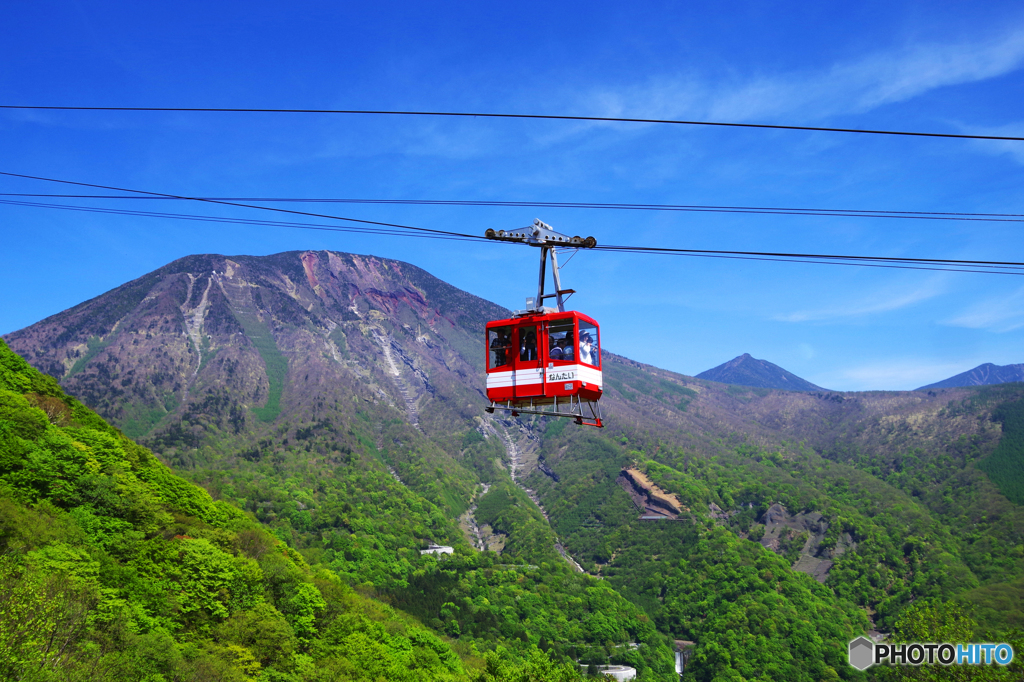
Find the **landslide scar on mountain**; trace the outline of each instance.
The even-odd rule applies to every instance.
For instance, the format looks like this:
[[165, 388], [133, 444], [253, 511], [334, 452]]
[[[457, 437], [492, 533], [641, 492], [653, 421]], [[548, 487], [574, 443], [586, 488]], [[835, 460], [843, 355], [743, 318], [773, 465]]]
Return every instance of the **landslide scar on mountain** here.
[[675, 519], [684, 511], [689, 511], [681, 503], [675, 495], [666, 493], [653, 483], [644, 473], [633, 467], [629, 467], [622, 470], [616, 481], [630, 496], [634, 503], [644, 515], [657, 515]]
[[308, 252], [301, 255], [301, 260], [309, 285], [317, 295], [321, 295], [321, 287], [315, 273], [315, 267], [318, 262], [317, 254], [312, 252]]

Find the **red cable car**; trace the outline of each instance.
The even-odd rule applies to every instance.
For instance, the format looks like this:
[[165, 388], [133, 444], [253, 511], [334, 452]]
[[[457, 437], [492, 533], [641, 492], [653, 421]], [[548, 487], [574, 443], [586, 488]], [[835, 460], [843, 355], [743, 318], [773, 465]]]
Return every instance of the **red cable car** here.
[[[603, 426], [598, 401], [602, 394], [602, 381], [599, 324], [581, 312], [565, 310], [563, 297], [576, 292], [561, 287], [555, 247], [560, 245], [590, 248], [597, 245], [592, 236], [584, 239], [559, 234], [537, 219], [530, 228], [511, 232], [487, 230], [486, 237], [494, 239], [523, 242], [542, 248], [538, 294], [535, 299], [527, 299], [527, 309], [515, 312], [511, 318], [488, 322], [486, 326], [487, 380], [487, 396], [491, 403], [486, 411], [505, 410], [516, 416], [521, 413], [572, 418], [579, 425]], [[544, 294], [546, 261], [550, 255], [556, 293]], [[543, 300], [556, 297], [557, 308], [543, 307]]]

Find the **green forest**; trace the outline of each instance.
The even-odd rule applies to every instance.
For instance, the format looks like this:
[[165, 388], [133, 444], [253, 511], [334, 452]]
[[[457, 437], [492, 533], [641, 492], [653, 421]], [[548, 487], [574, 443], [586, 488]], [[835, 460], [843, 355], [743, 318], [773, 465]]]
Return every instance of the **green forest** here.
[[[186, 680], [577, 680], [579, 667], [538, 647], [539, 641], [499, 635], [506, 602], [523, 591], [524, 576], [481, 566], [451, 563], [476, 578], [471, 600], [498, 605], [479, 638], [449, 638], [419, 618], [375, 598], [358, 584], [378, 569], [375, 562], [353, 574], [322, 564], [314, 565], [241, 509], [176, 476], [149, 451], [131, 441], [0, 344], [0, 678], [12, 680], [146, 680], [152, 682]], [[558, 595], [564, 599], [572, 590], [587, 598], [582, 614], [614, 604], [624, 620], [640, 632], [638, 611], [619, 596], [589, 595], [590, 585], [570, 584]], [[438, 571], [435, 558], [408, 554], [409, 578]], [[581, 645], [601, 641], [596, 626], [575, 631]], [[460, 609], [469, 629], [470, 610], [459, 597]], [[537, 623], [548, 600], [540, 598]], [[632, 636], [613, 628], [612, 635]]]

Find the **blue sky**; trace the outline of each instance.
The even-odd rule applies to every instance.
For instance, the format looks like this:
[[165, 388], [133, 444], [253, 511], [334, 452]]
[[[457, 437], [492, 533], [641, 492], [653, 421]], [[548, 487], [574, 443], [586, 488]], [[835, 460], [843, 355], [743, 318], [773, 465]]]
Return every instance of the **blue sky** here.
[[[523, 2], [496, 7], [491, 3], [17, 2], [7, 4], [0, 28], [0, 104], [454, 110], [695, 119], [1024, 136], [1024, 8], [1018, 3]], [[603, 202], [1024, 213], [1024, 143], [586, 122], [386, 117], [0, 111], [0, 170], [185, 195]], [[984, 363], [1024, 363], [1024, 277], [582, 252], [564, 268], [564, 284], [579, 291], [571, 303], [600, 321], [608, 349], [672, 370], [694, 375], [746, 351], [834, 390], [911, 389]], [[0, 204], [0, 334], [19, 329], [190, 253], [265, 254], [298, 249], [331, 249], [403, 259], [477, 295], [516, 309], [535, 286], [537, 252], [514, 246], [316, 232], [66, 211]], [[1023, 223], [557, 209], [347, 205], [328, 207], [338, 215], [468, 232], [520, 227], [539, 217], [568, 234], [593, 235], [604, 244], [1024, 261]], [[134, 201], [133, 208], [261, 218], [257, 211]], [[57, 185], [0, 177], [0, 192], [63, 192]], [[110, 206], [111, 202], [76, 200], [66, 204]]]

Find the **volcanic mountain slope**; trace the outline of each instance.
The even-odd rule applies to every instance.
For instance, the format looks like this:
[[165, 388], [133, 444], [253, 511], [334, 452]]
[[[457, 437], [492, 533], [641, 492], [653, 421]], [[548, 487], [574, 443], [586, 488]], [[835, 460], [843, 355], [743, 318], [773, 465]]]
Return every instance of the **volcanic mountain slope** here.
[[[728, 386], [687, 377], [611, 355], [604, 360], [607, 435], [625, 450], [682, 452], [695, 459], [733, 458], [739, 453], [782, 453], [781, 465], [791, 469], [809, 451], [824, 459], [813, 467], [822, 467], [830, 461], [854, 468], [844, 475], [852, 478], [866, 474], [912, 497], [904, 502], [920, 507], [953, 530], [968, 523], [973, 533], [957, 535], [963, 546], [963, 557], [982, 582], [1000, 581], [1024, 573], [1024, 561], [1016, 547], [1024, 541], [1024, 508], [1000, 492], [1015, 481], [1011, 467], [987, 466], [993, 451], [1006, 452], [1015, 441], [1004, 438], [1007, 421], [1001, 414], [1024, 399], [1024, 388], [1019, 385], [895, 392], [809, 393]], [[538, 454], [554, 473], [565, 480], [558, 458], [576, 459], [574, 447], [550, 449], [546, 444]], [[823, 500], [838, 495], [824, 476], [815, 474]], [[781, 483], [767, 485], [768, 505], [782, 498]], [[745, 457], [735, 463], [739, 470], [762, 467]]]
[[1024, 382], [1024, 363], [1000, 366], [989, 363], [985, 363], [970, 370], [953, 376], [941, 381], [921, 387], [915, 390], [926, 390], [942, 388], [989, 385], [1016, 382]]
[[[65, 312], [6, 337], [10, 346], [129, 434], [157, 448], [166, 461], [192, 467], [234, 450], [258, 459], [286, 442], [309, 437], [308, 424], [334, 424], [333, 450], [358, 447], [360, 438], [367, 440], [407, 483], [423, 482], [439, 467], [447, 478], [432, 496], [436, 501], [450, 492], [449, 506], [466, 506], [476, 477], [453, 462], [434, 441], [444, 444], [452, 440], [452, 422], [472, 426], [483, 402], [478, 383], [483, 357], [475, 338], [485, 321], [507, 312], [444, 283], [414, 266], [384, 259], [327, 252], [294, 252], [259, 258], [208, 255], [187, 257]], [[385, 451], [407, 453], [412, 442], [420, 452], [416, 463], [387, 458]], [[363, 428], [352, 430], [352, 419]]]
[[718, 366], [697, 375], [697, 378], [728, 384], [784, 390], [812, 392], [825, 390], [799, 377], [768, 361], [756, 359], [745, 352], [744, 354]]
[[482, 354], [471, 342], [484, 321], [507, 312], [444, 283], [412, 265], [384, 259], [327, 252], [294, 252], [260, 258], [205, 255], [184, 258], [108, 293], [6, 337], [12, 348], [134, 435], [144, 435], [180, 406], [227, 388], [230, 417], [240, 425], [253, 417], [269, 423], [279, 414], [329, 400], [340, 377], [361, 395], [392, 404], [428, 431], [438, 428], [421, 409], [423, 402], [453, 380], [469, 386], [481, 368]]

